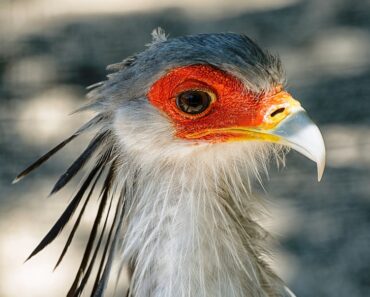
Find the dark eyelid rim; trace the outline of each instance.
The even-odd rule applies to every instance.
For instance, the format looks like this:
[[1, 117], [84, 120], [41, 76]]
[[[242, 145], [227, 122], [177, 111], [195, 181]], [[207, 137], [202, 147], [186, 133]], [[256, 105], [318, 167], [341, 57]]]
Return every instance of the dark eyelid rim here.
[[189, 79], [183, 81], [175, 86], [172, 93], [172, 98], [175, 98], [182, 93], [186, 92], [187, 91], [193, 91], [191, 90], [198, 91], [202, 91], [207, 93], [211, 93], [211, 98], [217, 100], [218, 96], [218, 95], [215, 89], [210, 86], [202, 81], [193, 79]]

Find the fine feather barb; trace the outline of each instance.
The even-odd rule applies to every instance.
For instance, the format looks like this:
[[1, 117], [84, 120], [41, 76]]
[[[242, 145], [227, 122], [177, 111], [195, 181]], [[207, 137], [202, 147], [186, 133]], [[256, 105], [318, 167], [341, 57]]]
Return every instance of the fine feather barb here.
[[97, 124], [103, 119], [103, 115], [99, 114], [93, 118], [77, 130], [76, 132], [66, 139], [53, 148], [29, 166], [19, 174], [17, 176], [13, 181], [12, 184], [16, 183], [22, 179], [26, 176], [31, 172], [40, 166], [44, 163], [52, 156], [78, 136], [89, 129], [93, 126]]
[[105, 166], [109, 156], [106, 154], [101, 157], [97, 163], [88, 175], [84, 181], [81, 187], [60, 217], [54, 225], [46, 235], [35, 249], [26, 260], [27, 261], [43, 249], [55, 239], [69, 221], [79, 204], [83, 196], [91, 182], [100, 169]]
[[31, 172], [37, 168], [45, 162], [53, 155], [61, 149], [79, 135], [75, 133], [60, 143], [33, 163], [19, 174], [15, 178], [12, 183], [14, 184], [16, 183], [22, 179]]
[[104, 169], [103, 165], [102, 167], [97, 175], [93, 184], [91, 187], [87, 197], [81, 209], [78, 217], [71, 231], [66, 243], [60, 256], [54, 268], [54, 270], [57, 268], [62, 261], [72, 241], [76, 231], [77, 230], [87, 205], [91, 197], [97, 183]]
[[93, 138], [87, 147], [83, 152], [72, 164], [66, 171], [58, 180], [54, 186], [50, 194], [51, 195], [57, 192], [67, 184], [77, 173], [86, 163], [91, 157], [96, 150], [97, 150], [107, 137], [110, 134], [106, 131]]
[[103, 297], [105, 289], [106, 288], [110, 272], [115, 254], [116, 249], [117, 241], [119, 237], [118, 235], [121, 230], [122, 223], [124, 218], [124, 214], [125, 210], [124, 211], [125, 202], [124, 197], [125, 187], [120, 196], [119, 200], [117, 204], [117, 211], [116, 216], [114, 220], [118, 220], [114, 233], [113, 237], [112, 242], [109, 249], [108, 258], [104, 266], [104, 269], [100, 278], [94, 286], [93, 291], [91, 295], [93, 297]]
[[108, 210], [106, 216], [97, 244], [95, 248], [95, 250], [89, 264], [85, 274], [77, 291], [76, 294], [78, 296], [82, 293], [87, 282], [89, 278], [95, 262], [103, 237], [104, 236], [108, 220], [110, 213], [113, 200], [113, 197], [111, 197], [109, 204]]
[[[116, 209], [112, 223], [110, 228], [105, 246], [103, 252], [100, 262], [98, 270], [94, 283], [92, 291], [91, 296], [95, 296], [95, 294], [97, 294], [98, 285], [100, 281], [102, 276], [102, 272], [105, 264], [110, 244], [111, 244], [111, 240], [113, 232], [115, 228], [120, 212], [120, 207], [118, 207], [120, 204], [120, 198], [117, 203]], [[123, 192], [120, 194], [123, 195]]]
[[104, 182], [101, 195], [102, 195], [101, 201], [96, 216], [88, 241], [80, 266], [78, 270], [74, 281], [66, 297], [72, 297], [79, 296], [79, 289], [80, 281], [83, 276], [89, 274], [85, 274], [86, 268], [90, 258], [96, 236], [97, 236], [98, 228], [105, 208], [108, 198], [108, 194], [114, 179], [114, 175], [113, 164], [110, 169]]

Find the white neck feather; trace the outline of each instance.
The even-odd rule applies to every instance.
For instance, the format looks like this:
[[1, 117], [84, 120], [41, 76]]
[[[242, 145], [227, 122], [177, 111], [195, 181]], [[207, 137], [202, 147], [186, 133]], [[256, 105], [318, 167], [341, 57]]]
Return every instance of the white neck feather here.
[[136, 297], [226, 297], [285, 296], [284, 286], [262, 259], [264, 252], [263, 244], [267, 234], [254, 220], [253, 216], [262, 206], [249, 193], [249, 173], [256, 173], [255, 167], [250, 170], [244, 170], [254, 164], [240, 163], [238, 159], [221, 159], [212, 157], [212, 163], [204, 153], [199, 153], [190, 161], [179, 160], [160, 164], [156, 162], [144, 169], [136, 166], [134, 161], [127, 162], [126, 166], [137, 167], [129, 172], [138, 172], [134, 181], [127, 177], [127, 182], [133, 190], [129, 201], [125, 235], [122, 247], [122, 256], [125, 263], [130, 262], [134, 268], [131, 283], [131, 294]]
[[267, 233], [255, 222], [254, 217], [264, 208], [250, 193], [250, 179], [259, 179], [259, 170], [266, 170], [266, 165], [271, 157], [281, 158], [281, 147], [272, 144], [248, 142], [242, 143], [210, 144], [195, 144], [173, 138], [173, 126], [143, 99], [141, 106], [137, 106], [140, 102], [136, 100], [119, 109], [113, 126], [122, 149], [122, 174], [121, 182], [126, 184], [128, 191], [126, 199], [126, 220], [124, 224], [124, 237], [121, 248], [122, 262], [133, 268], [130, 291], [134, 297], [251, 297], [292, 296], [261, 258], [266, 254], [264, 246]]

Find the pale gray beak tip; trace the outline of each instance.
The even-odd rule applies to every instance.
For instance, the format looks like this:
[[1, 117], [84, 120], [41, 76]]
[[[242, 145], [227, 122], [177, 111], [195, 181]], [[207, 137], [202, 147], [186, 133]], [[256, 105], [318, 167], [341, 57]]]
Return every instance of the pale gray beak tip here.
[[322, 178], [325, 166], [325, 162], [326, 156], [324, 140], [320, 131], [318, 128], [307, 115], [305, 111], [302, 109], [287, 118], [271, 133], [282, 138], [281, 139], [280, 143], [284, 144], [299, 152], [313, 161], [317, 164], [318, 182]]
[[322, 159], [318, 163], [317, 161], [317, 166], [318, 182], [322, 181], [321, 180], [325, 169], [325, 154]]

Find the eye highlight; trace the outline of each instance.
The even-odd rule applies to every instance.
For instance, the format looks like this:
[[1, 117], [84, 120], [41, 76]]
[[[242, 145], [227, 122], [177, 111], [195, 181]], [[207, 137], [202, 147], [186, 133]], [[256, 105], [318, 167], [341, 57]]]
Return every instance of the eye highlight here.
[[212, 102], [215, 97], [213, 93], [208, 92], [199, 90], [189, 90], [179, 94], [176, 98], [176, 104], [179, 109], [183, 112], [190, 115], [196, 115], [201, 113], [208, 109]]

